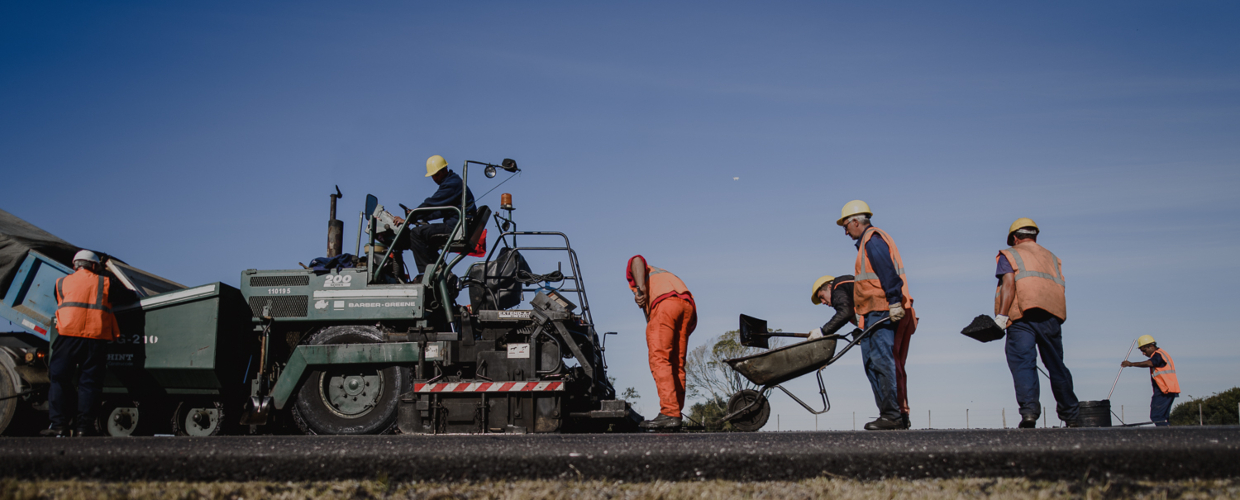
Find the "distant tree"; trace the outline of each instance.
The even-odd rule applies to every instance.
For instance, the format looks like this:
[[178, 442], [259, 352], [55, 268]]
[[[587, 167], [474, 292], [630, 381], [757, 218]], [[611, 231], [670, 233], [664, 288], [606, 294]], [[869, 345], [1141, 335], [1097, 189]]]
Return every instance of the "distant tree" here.
[[1189, 399], [1175, 406], [1170, 415], [1170, 425], [1198, 425], [1202, 423], [1206, 425], [1235, 425], [1240, 424], [1240, 410], [1237, 406], [1240, 402], [1240, 387], [1236, 387], [1205, 398], [1193, 398], [1189, 395]]
[[640, 396], [637, 391], [634, 387], [629, 387], [624, 389], [622, 393], [622, 398], [629, 401], [640, 399]]

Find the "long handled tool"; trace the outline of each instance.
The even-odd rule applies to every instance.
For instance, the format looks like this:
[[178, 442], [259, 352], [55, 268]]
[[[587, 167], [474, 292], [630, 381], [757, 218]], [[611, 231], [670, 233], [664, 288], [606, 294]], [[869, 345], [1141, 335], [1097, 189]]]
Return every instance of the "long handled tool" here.
[[[1107, 400], [1109, 400], [1114, 391], [1124, 367], [1121, 366], [1120, 370], [1116, 377], [1110, 392], [1108, 394]], [[1135, 347], [1137, 340], [1134, 340], [1129, 350], [1124, 359], [1127, 360], [1131, 354], [1133, 348]]]

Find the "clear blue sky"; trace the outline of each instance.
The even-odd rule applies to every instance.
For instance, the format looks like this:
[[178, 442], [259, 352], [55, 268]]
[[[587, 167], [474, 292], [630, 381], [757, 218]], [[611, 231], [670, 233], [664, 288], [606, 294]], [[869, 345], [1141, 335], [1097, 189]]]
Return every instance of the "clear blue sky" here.
[[[366, 192], [389, 205], [419, 203], [435, 186], [423, 177], [425, 157], [441, 153], [452, 163], [516, 158], [525, 172], [482, 201], [495, 206], [500, 192], [513, 192], [522, 228], [567, 231], [581, 257], [599, 329], [621, 333], [609, 340], [609, 362], [620, 386], [638, 387], [647, 416], [657, 412], [656, 392], [647, 369], [642, 319], [623, 280], [622, 265], [635, 252], [681, 276], [695, 292], [702, 316], [692, 347], [735, 327], [739, 312], [766, 318], [778, 329], [805, 331], [826, 321], [829, 310], [808, 303], [809, 286], [818, 275], [850, 273], [856, 250], [834, 221], [846, 200], [865, 199], [901, 247], [922, 326], [913, 340], [909, 367], [914, 426], [925, 427], [928, 409], [936, 427], [977, 426], [999, 427], [1002, 407], [1015, 419], [1015, 401], [1001, 343], [980, 344], [957, 333], [974, 315], [992, 312], [994, 259], [1012, 219], [1031, 216], [1044, 228], [1040, 241], [1063, 259], [1070, 301], [1064, 348], [1081, 400], [1104, 399], [1132, 338], [1151, 333], [1175, 358], [1186, 395], [1202, 396], [1240, 385], [1236, 308], [1240, 238], [1240, 6], [1233, 2], [1123, 2], [913, 2], [857, 3], [340, 2], [7, 2], [0, 6], [0, 206], [80, 246], [99, 249], [188, 286], [220, 280], [235, 285], [244, 268], [290, 268], [324, 253], [327, 196], [338, 183], [349, 241]], [[856, 352], [825, 371], [835, 410], [819, 419], [820, 428], [846, 429], [877, 414]], [[1131, 420], [1145, 420], [1150, 389], [1146, 373], [1128, 368], [1111, 402]], [[781, 429], [814, 427], [814, 418], [779, 393], [772, 398]], [[810, 397], [816, 388], [808, 376], [790, 386]], [[478, 195], [496, 183], [474, 175]], [[1043, 405], [1055, 405], [1044, 383]]]

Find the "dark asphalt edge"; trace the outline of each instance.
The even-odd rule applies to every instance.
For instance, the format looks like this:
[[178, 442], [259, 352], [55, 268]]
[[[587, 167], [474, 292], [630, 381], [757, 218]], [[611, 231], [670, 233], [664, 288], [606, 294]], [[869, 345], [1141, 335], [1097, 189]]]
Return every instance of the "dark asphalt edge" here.
[[[596, 479], [633, 481], [676, 480], [798, 480], [823, 476], [867, 480], [978, 477], [1019, 477], [1048, 480], [1080, 480], [1092, 478], [1150, 480], [1240, 478], [1240, 449], [1232, 443], [1206, 439], [1186, 439], [1177, 446], [1152, 449], [1142, 440], [1084, 446], [1079, 449], [1032, 449], [1026, 444], [1002, 445], [983, 450], [977, 441], [955, 446], [924, 446], [918, 451], [877, 450], [873, 444], [852, 449], [822, 450], [807, 446], [784, 450], [756, 449], [730, 445], [728, 451], [688, 451], [667, 447], [654, 454], [642, 449], [570, 454], [570, 450], [615, 447], [615, 443], [577, 439], [526, 441], [485, 438], [443, 442], [443, 446], [424, 451], [426, 441], [408, 436], [376, 440], [225, 438], [207, 438], [191, 443], [188, 438], [138, 438], [120, 442], [101, 437], [76, 440], [29, 439], [0, 441], [0, 476], [25, 479], [89, 479], [109, 481], [152, 480], [208, 481], [295, 481], [386, 478], [397, 481], [475, 481], [529, 479]], [[311, 445], [311, 449], [282, 454], [280, 444]], [[519, 444], [487, 454], [491, 444]], [[188, 451], [173, 445], [193, 444]], [[865, 441], [883, 443], [864, 436]]]

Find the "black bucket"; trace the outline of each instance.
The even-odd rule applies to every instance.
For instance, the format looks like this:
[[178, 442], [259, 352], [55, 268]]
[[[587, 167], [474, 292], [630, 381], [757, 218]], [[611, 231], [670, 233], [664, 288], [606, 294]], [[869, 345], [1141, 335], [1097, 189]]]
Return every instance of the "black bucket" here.
[[1112, 427], [1110, 404], [1110, 400], [1100, 400], [1098, 401], [1079, 401], [1079, 408], [1078, 421], [1081, 427]]

